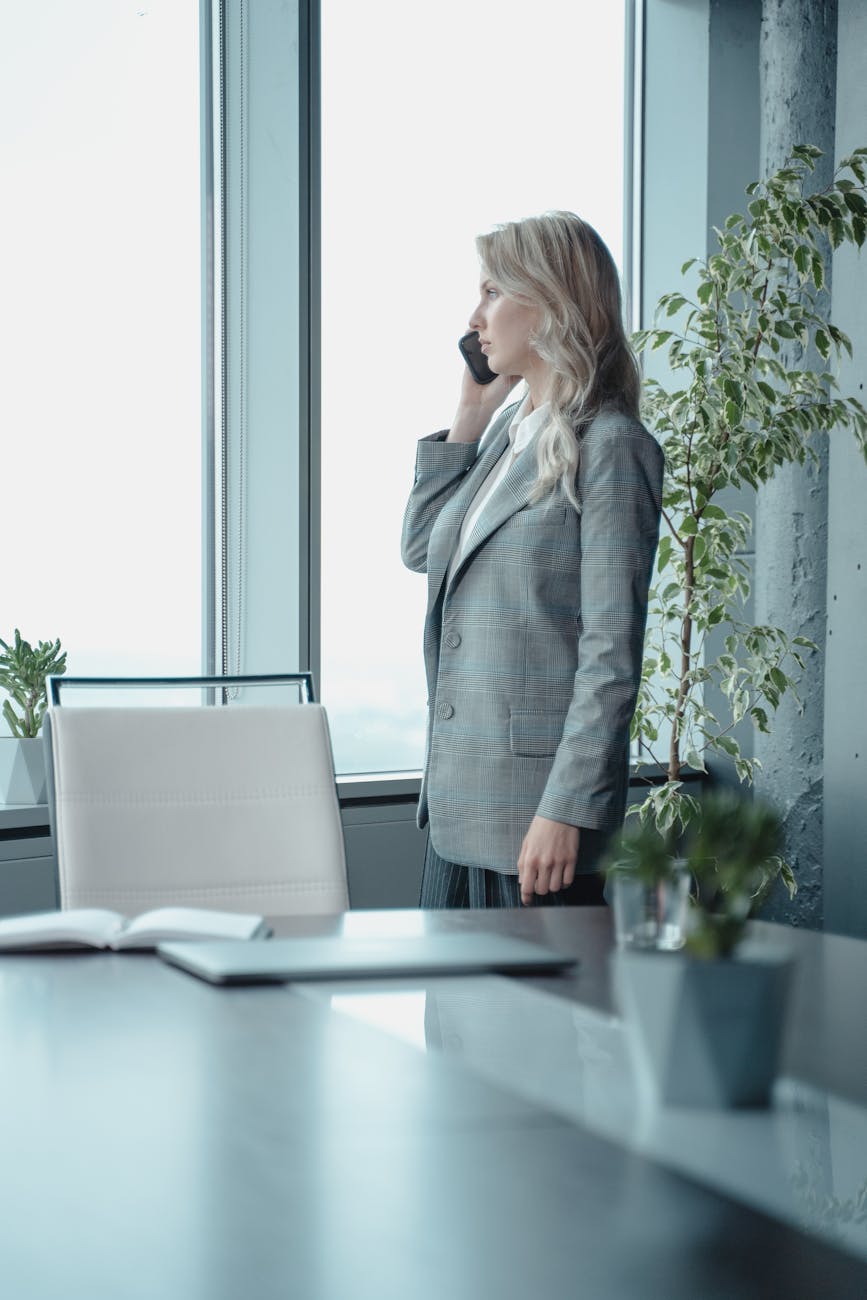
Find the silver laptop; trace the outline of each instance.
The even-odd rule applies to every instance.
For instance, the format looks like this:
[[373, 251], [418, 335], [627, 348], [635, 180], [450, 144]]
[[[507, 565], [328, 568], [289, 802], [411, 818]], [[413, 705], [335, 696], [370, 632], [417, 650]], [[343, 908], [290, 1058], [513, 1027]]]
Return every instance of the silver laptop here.
[[331, 936], [240, 941], [228, 940], [162, 943], [156, 950], [165, 961], [212, 983], [225, 984], [431, 976], [479, 973], [547, 973], [577, 964], [577, 957], [510, 936], [469, 932], [457, 934], [434, 934], [409, 937], [366, 937]]

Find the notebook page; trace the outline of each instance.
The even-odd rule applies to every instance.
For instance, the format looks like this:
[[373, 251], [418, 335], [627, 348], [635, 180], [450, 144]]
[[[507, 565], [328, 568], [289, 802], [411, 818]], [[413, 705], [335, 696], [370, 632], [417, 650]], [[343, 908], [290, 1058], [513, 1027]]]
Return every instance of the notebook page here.
[[24, 915], [0, 920], [0, 950], [68, 944], [83, 944], [98, 947], [108, 946], [123, 929], [125, 918], [119, 913], [103, 909], [71, 909]]
[[248, 939], [260, 931], [264, 920], [260, 915], [227, 912], [215, 909], [199, 909], [182, 907], [152, 909], [128, 922], [113, 946], [120, 947], [149, 946], [161, 940], [207, 938], [234, 939]]

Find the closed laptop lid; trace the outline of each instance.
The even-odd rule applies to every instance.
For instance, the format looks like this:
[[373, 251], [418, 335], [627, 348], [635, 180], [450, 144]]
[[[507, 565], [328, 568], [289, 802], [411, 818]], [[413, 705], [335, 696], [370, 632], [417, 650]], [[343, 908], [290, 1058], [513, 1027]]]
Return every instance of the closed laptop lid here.
[[406, 937], [365, 937], [331, 936], [240, 941], [229, 940], [162, 943], [156, 950], [164, 960], [207, 981], [218, 984], [276, 982], [481, 973], [548, 972], [574, 965], [578, 958], [528, 941], [504, 935], [464, 932]]

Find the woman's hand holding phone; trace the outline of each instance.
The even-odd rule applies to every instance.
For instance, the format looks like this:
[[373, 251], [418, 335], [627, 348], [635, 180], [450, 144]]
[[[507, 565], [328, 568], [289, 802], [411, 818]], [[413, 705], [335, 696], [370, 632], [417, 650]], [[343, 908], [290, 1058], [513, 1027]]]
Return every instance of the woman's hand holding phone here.
[[522, 376], [497, 375], [488, 383], [480, 383], [474, 378], [468, 362], [464, 369], [458, 408], [446, 441], [477, 442], [487, 427], [493, 414], [506, 399]]

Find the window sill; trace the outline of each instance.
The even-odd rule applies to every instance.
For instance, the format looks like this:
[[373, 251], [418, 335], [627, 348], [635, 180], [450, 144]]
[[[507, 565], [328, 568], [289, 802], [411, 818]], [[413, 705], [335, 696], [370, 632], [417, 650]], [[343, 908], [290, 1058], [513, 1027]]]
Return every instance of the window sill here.
[[[421, 783], [421, 771], [401, 771], [395, 772], [348, 774], [338, 775], [336, 779], [338, 797], [341, 807], [373, 806], [377, 804], [415, 803], [418, 799]], [[44, 805], [0, 805], [0, 834], [14, 835], [25, 829], [48, 827], [48, 808]], [[629, 783], [631, 792], [663, 784], [666, 772], [660, 765], [644, 764], [639, 770], [633, 764]], [[686, 783], [700, 782], [707, 779], [705, 773], [692, 769], [685, 769], [680, 777]]]
[[[338, 775], [336, 779], [339, 800], [342, 806], [355, 806], [360, 804], [409, 802], [418, 798], [422, 775], [420, 771], [391, 772]], [[663, 784], [666, 778], [664, 769], [661, 765], [647, 763], [638, 768], [634, 763], [631, 767], [629, 784], [632, 791]], [[684, 768], [680, 778], [685, 784], [706, 780], [706, 774], [691, 768]]]

